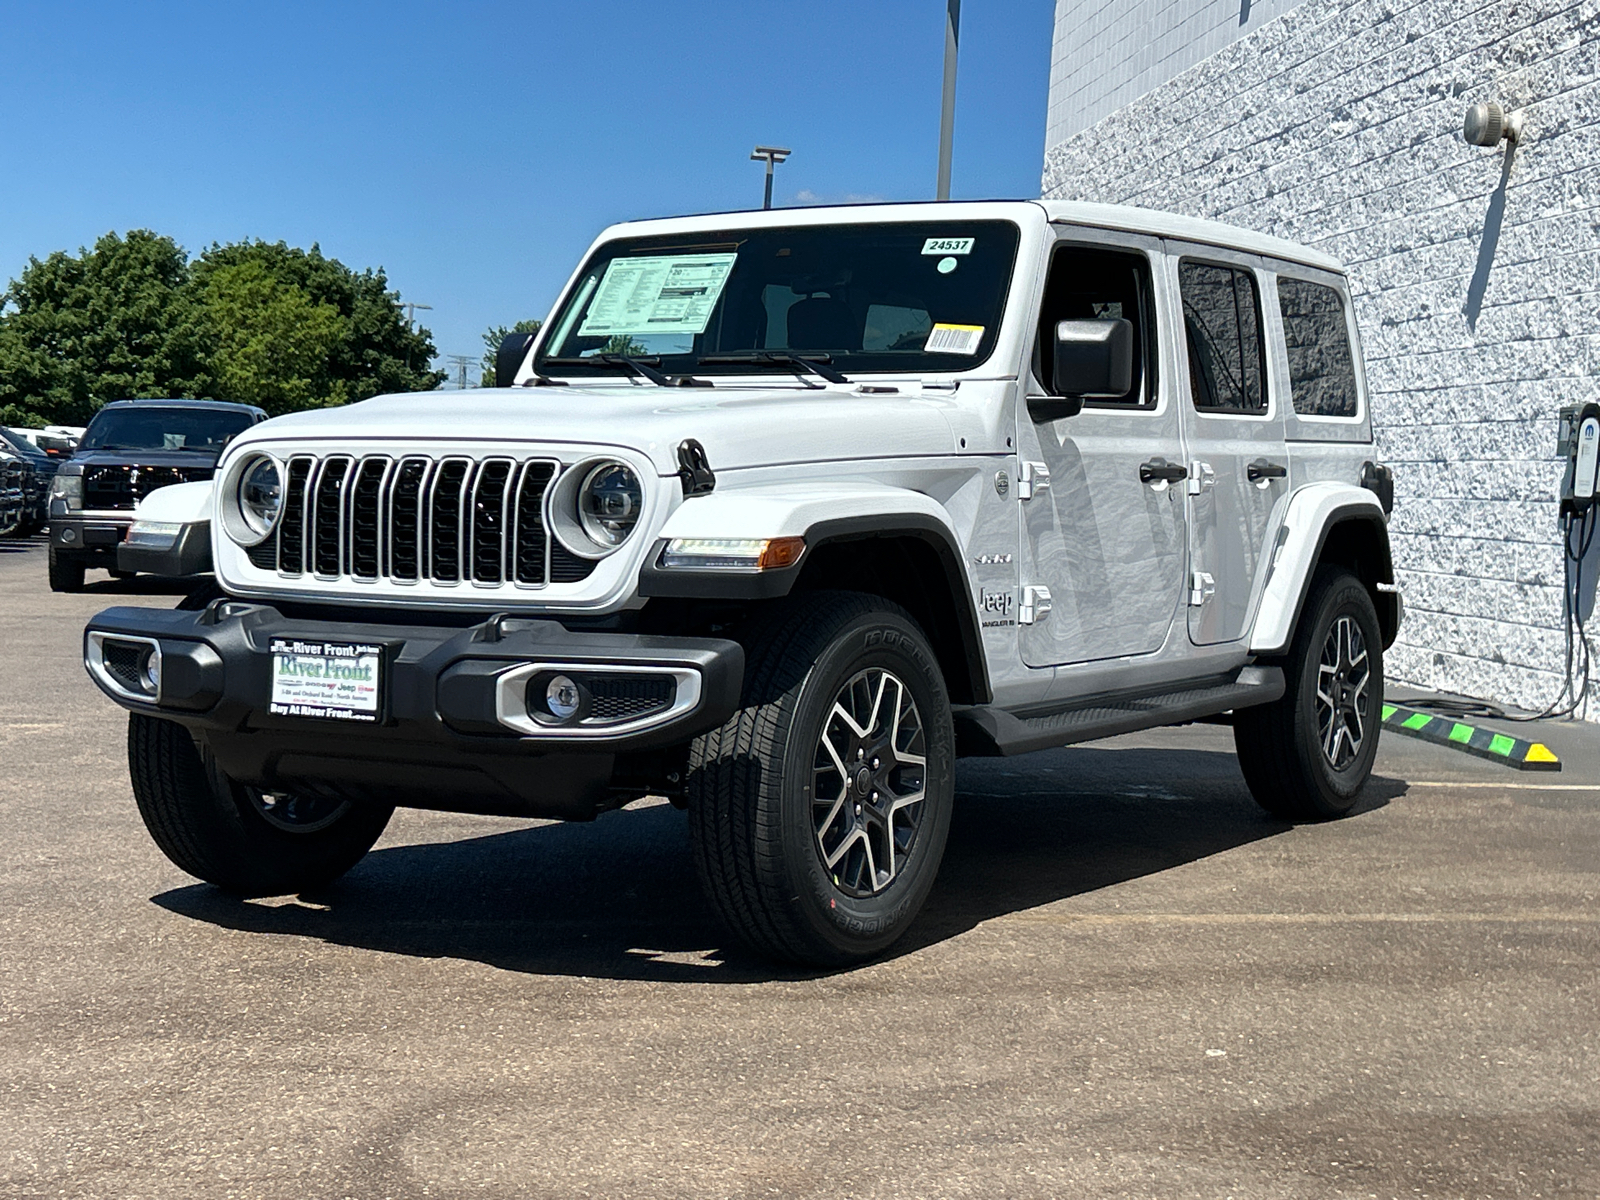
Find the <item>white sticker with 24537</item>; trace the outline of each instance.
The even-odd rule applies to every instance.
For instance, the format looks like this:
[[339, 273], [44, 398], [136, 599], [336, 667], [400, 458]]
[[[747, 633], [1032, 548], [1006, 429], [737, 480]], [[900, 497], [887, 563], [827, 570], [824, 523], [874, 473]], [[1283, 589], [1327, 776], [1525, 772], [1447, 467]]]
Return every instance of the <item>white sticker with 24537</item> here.
[[969, 255], [975, 244], [975, 238], [926, 238], [921, 251], [922, 255]]

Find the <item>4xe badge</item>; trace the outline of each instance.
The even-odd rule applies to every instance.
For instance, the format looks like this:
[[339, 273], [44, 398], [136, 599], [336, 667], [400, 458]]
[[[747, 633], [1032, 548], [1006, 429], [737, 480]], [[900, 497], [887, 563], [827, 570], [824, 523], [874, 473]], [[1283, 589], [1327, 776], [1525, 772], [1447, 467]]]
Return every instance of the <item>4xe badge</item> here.
[[1014, 625], [1015, 621], [1011, 614], [1015, 604], [1015, 594], [1010, 591], [991, 591], [987, 589], [981, 589], [979, 599], [980, 624], [982, 628], [996, 628]]

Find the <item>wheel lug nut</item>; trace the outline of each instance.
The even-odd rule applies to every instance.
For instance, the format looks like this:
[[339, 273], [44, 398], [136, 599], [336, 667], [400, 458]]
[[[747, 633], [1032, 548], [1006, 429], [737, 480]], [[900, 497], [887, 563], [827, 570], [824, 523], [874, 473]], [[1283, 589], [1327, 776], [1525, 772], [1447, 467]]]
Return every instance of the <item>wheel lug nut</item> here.
[[879, 799], [879, 792], [873, 791], [871, 794], [871, 799], [875, 804]]
[[865, 756], [864, 748], [858, 748], [857, 757], [858, 761], [864, 758]]
[[880, 768], [880, 760], [875, 757], [872, 761], [871, 765], [872, 769], [877, 770]]
[[855, 813], [857, 816], [861, 816], [863, 811], [862, 807], [859, 803], [855, 805]]

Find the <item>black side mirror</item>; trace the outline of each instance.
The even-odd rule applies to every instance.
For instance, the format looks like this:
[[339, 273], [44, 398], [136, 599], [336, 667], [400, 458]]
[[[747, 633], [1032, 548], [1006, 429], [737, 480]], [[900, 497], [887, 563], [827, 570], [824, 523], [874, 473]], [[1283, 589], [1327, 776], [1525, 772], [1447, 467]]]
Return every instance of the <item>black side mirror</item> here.
[[1053, 396], [1029, 398], [1029, 413], [1036, 422], [1056, 420], [1073, 416], [1080, 412], [1086, 398], [1120, 398], [1132, 388], [1134, 338], [1132, 324], [1125, 318], [1105, 320], [1065, 320], [1058, 322], [1053, 350]]
[[495, 385], [502, 388], [513, 386], [529, 349], [536, 337], [536, 333], [526, 332], [508, 334], [503, 340], [497, 352]]

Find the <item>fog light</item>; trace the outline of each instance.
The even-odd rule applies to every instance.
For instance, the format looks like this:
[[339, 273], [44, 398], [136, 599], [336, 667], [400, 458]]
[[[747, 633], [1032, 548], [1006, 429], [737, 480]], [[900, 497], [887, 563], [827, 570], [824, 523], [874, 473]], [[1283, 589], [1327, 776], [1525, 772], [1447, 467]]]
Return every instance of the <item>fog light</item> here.
[[63, 529], [61, 535], [61, 540], [65, 543], [74, 543], [77, 539], [77, 532], [75, 528], [69, 526]]
[[550, 680], [546, 688], [545, 706], [550, 715], [557, 720], [564, 722], [570, 720], [577, 715], [582, 703], [582, 694], [577, 684], [567, 676], [557, 675]]

